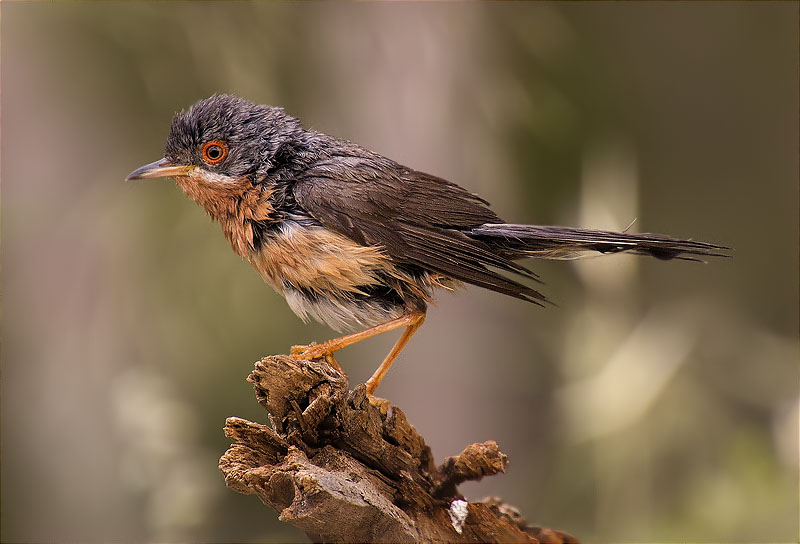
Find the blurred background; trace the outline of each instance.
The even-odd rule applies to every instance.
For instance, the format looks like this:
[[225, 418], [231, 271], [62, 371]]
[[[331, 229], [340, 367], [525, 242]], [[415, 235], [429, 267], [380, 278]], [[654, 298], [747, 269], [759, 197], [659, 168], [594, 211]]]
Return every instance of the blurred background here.
[[[705, 264], [659, 261], [622, 255], [576, 262], [530, 262], [558, 307], [543, 309], [473, 288], [442, 296], [378, 392], [404, 409], [440, 461], [474, 442], [495, 439], [511, 460], [506, 474], [462, 487], [469, 499], [499, 494], [533, 522], [570, 531], [586, 542], [797, 541], [798, 531], [798, 5], [794, 3], [471, 3], [467, 4], [257, 3], [74, 3], [5, 3], [2, 12], [2, 235], [3, 259], [2, 395], [2, 538], [3, 542], [305, 541], [305, 535], [282, 523], [254, 497], [228, 491], [216, 463], [229, 444], [221, 430], [227, 415], [267, 421], [245, 379], [257, 358], [335, 334], [321, 325], [303, 325], [250, 267], [230, 250], [219, 228], [169, 180], [124, 183], [130, 170], [161, 157], [172, 114], [213, 93], [228, 92], [285, 108], [309, 127], [350, 139], [407, 165], [450, 179], [484, 196], [507, 221], [605, 228], [657, 232], [721, 243], [735, 248], [734, 258]], [[343, 351], [338, 357], [354, 383], [366, 380], [395, 339], [389, 334]]]

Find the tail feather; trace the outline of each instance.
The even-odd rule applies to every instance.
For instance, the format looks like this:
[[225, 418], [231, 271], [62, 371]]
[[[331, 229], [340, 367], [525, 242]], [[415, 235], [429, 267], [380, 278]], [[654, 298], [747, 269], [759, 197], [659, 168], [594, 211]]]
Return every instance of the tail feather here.
[[526, 257], [552, 259], [572, 259], [582, 257], [587, 252], [611, 253], [624, 252], [647, 255], [665, 260], [676, 259], [699, 261], [699, 257], [729, 257], [725, 252], [730, 249], [724, 246], [699, 241], [680, 239], [662, 235], [645, 233], [625, 233], [568, 227], [507, 224], [485, 224], [465, 232], [469, 236], [477, 238], [502, 251], [508, 258], [517, 259]]

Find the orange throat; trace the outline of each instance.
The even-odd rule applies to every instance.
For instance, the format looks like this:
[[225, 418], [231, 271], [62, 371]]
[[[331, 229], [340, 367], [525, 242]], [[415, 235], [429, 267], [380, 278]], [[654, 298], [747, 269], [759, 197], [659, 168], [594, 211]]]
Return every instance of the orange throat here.
[[267, 221], [271, 219], [274, 210], [269, 200], [274, 190], [264, 186], [252, 184], [248, 178], [227, 178], [211, 179], [195, 170], [184, 176], [175, 177], [176, 184], [193, 200], [203, 207], [212, 218], [220, 223], [227, 239], [236, 253], [243, 257], [250, 259], [255, 250], [252, 221]]

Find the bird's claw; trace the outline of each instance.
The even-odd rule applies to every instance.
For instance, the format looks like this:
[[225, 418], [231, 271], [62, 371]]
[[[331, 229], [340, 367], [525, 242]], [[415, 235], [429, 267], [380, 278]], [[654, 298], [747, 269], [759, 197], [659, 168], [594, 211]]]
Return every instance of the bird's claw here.
[[370, 394], [367, 397], [369, 403], [373, 406], [379, 409], [379, 410], [383, 416], [386, 416], [389, 408], [391, 404], [388, 400], [383, 398], [374, 396]]
[[322, 358], [331, 353], [330, 349], [323, 344], [312, 343], [307, 345], [298, 345], [292, 346], [290, 353], [291, 357], [302, 360], [312, 360]]
[[336, 360], [334, 354], [335, 349], [330, 346], [329, 343], [317, 344], [313, 343], [306, 345], [296, 345], [291, 347], [290, 356], [295, 359], [309, 361], [323, 359], [334, 369], [344, 376], [346, 376], [345, 372]]

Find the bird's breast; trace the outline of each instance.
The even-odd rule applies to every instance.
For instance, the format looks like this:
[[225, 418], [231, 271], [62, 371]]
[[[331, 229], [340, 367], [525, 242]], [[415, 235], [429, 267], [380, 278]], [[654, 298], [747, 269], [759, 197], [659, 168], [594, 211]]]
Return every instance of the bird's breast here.
[[232, 178], [221, 176], [213, 176], [196, 168], [190, 175], [175, 177], [177, 185], [193, 200], [203, 207], [212, 218], [220, 223], [223, 231], [235, 252], [244, 258], [249, 258], [257, 246], [254, 224], [264, 224], [274, 220], [274, 209], [271, 199], [274, 189], [267, 186], [252, 184], [248, 178]]
[[302, 290], [357, 293], [360, 287], [379, 284], [382, 274], [394, 268], [385, 253], [378, 247], [360, 245], [346, 237], [320, 226], [288, 220], [261, 240], [260, 247], [249, 256], [249, 260], [262, 277], [278, 291], [282, 293], [287, 286]]
[[371, 326], [399, 317], [409, 311], [424, 311], [435, 287], [452, 287], [453, 282], [439, 275], [421, 271], [415, 273], [394, 263], [381, 247], [363, 246], [344, 236], [309, 221], [285, 220], [280, 226], [261, 237], [259, 247], [248, 258], [256, 270], [276, 291], [284, 296], [292, 310], [304, 320], [312, 318], [340, 331]]
[[401, 290], [402, 276], [380, 248], [360, 245], [345, 237], [321, 226], [286, 220], [281, 226], [262, 238], [259, 248], [248, 258], [255, 269], [276, 291], [284, 296], [292, 310], [304, 320], [312, 318], [339, 330], [370, 326], [396, 318], [404, 313], [407, 303], [395, 289]]

